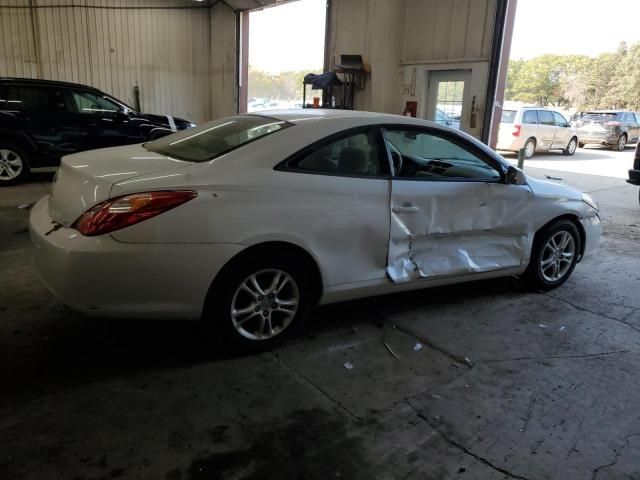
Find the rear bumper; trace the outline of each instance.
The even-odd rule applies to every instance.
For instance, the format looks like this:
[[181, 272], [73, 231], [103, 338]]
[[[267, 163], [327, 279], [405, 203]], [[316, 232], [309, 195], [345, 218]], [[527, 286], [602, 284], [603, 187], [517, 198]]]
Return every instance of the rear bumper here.
[[138, 244], [118, 242], [110, 236], [85, 237], [76, 230], [57, 226], [51, 219], [48, 212], [49, 197], [45, 197], [33, 207], [30, 219], [30, 232], [33, 245], [33, 258], [36, 271], [47, 288], [64, 303], [76, 310], [92, 315], [129, 318], [173, 318], [196, 319], [200, 318], [206, 294], [215, 276], [225, 263], [246, 247], [233, 244]]
[[602, 228], [601, 221], [598, 215], [593, 215], [595, 216], [579, 219], [585, 232], [585, 249], [582, 258], [587, 257], [594, 253], [597, 249], [599, 245], [602, 232]]
[[578, 132], [578, 136], [580, 144], [595, 144], [614, 145], [617, 141], [618, 135], [614, 133], [605, 132], [601, 133], [595, 133], [591, 132], [580, 134], [582, 133]]
[[498, 139], [498, 142], [496, 146], [496, 150], [512, 151], [516, 152], [523, 148], [524, 148], [525, 138], [515, 137], [512, 136], [510, 139]]

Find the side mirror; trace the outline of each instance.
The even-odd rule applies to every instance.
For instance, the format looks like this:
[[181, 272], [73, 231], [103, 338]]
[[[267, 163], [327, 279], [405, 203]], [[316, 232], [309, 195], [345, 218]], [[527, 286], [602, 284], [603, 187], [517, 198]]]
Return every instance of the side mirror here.
[[523, 171], [518, 168], [513, 166], [509, 166], [506, 175], [506, 183], [514, 185], [522, 185], [526, 184], [526, 177]]

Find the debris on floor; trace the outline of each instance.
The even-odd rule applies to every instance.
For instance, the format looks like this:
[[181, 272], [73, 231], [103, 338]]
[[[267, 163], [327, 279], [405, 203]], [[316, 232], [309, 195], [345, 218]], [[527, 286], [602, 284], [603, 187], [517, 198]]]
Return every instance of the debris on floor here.
[[401, 359], [400, 358], [397, 354], [396, 355], [393, 351], [388, 344], [388, 343], [385, 342], [384, 345], [390, 354], [397, 359]]
[[345, 368], [349, 370], [350, 370], [354, 368], [353, 364], [352, 364], [348, 361], [344, 363], [344, 368]]
[[413, 348], [414, 351], [418, 351], [422, 349], [423, 347], [423, 343], [422, 345], [419, 341], [418, 344], [417, 342]]

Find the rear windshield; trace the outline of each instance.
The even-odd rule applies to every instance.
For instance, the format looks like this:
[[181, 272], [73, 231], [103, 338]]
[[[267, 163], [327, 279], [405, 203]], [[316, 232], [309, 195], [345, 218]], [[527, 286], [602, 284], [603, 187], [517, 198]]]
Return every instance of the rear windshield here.
[[506, 123], [513, 123], [516, 113], [516, 111], [512, 110], [504, 110], [503, 109], [502, 114], [501, 122]]
[[203, 162], [213, 159], [253, 141], [270, 134], [291, 126], [290, 123], [267, 117], [254, 115], [243, 115], [230, 117], [206, 123], [144, 144], [145, 149], [178, 159], [195, 162]]
[[588, 113], [578, 119], [582, 122], [601, 122], [603, 123], [611, 121], [615, 121], [618, 115], [617, 113]]

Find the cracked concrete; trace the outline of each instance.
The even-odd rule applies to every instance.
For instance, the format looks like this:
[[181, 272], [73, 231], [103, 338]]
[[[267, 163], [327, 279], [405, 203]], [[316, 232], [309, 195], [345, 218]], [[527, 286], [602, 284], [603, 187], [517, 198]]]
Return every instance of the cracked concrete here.
[[211, 352], [194, 325], [182, 322], [123, 322], [87, 318], [63, 308], [36, 280], [30, 268], [26, 222], [28, 211], [15, 208], [34, 199], [47, 185], [43, 182], [0, 191], [0, 383], [0, 479], [259, 479], [293, 478], [404, 479], [595, 479], [640, 478], [640, 416], [638, 412], [640, 356], [640, 300], [637, 295], [640, 268], [634, 231], [624, 227], [640, 218], [638, 204], [624, 205], [622, 200], [631, 197], [623, 180], [607, 179], [606, 189], [598, 191], [599, 178], [570, 174], [580, 187], [591, 191], [602, 204], [606, 235], [600, 252], [577, 267], [572, 278], [563, 287], [547, 294], [531, 293], [514, 279], [474, 283], [376, 298], [318, 309], [303, 335], [271, 353], [239, 358], [222, 358]]

